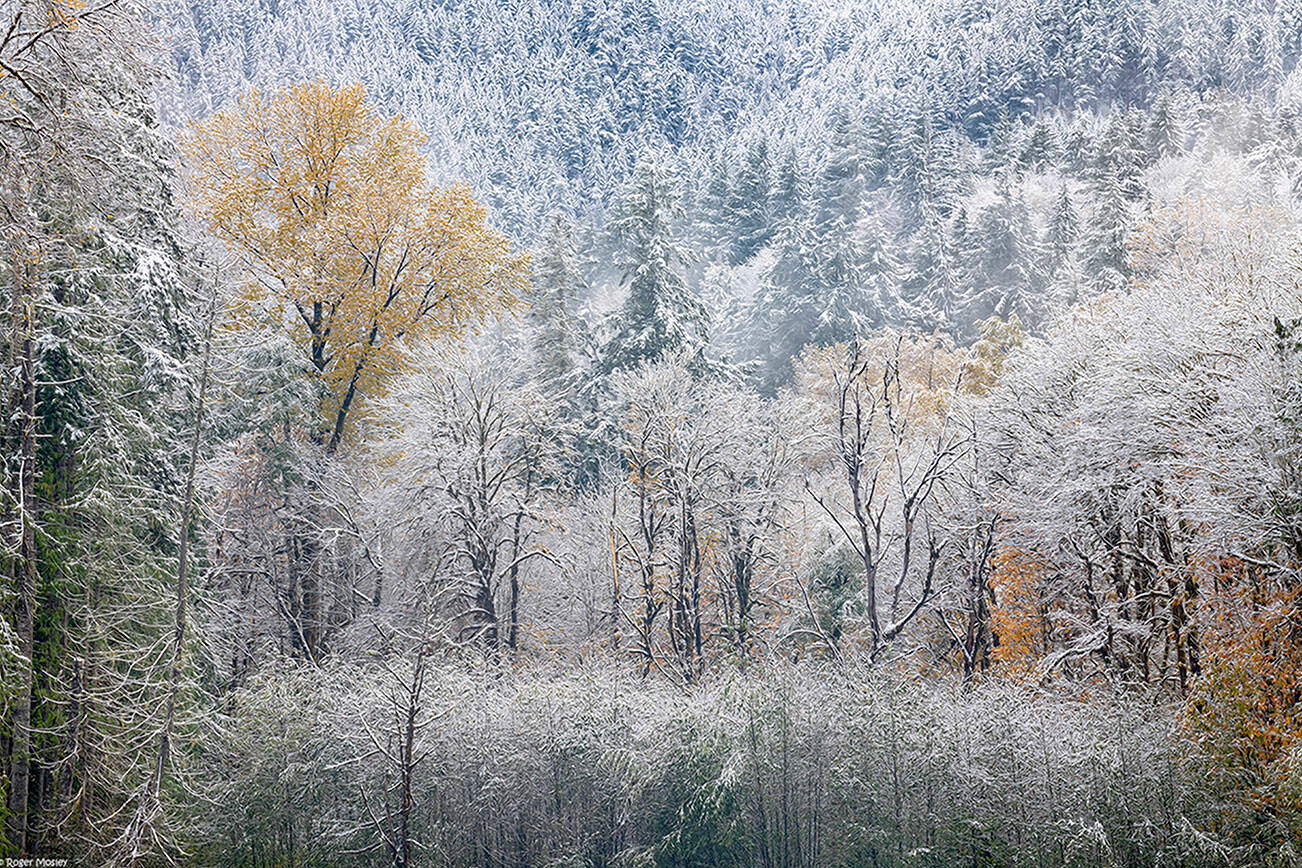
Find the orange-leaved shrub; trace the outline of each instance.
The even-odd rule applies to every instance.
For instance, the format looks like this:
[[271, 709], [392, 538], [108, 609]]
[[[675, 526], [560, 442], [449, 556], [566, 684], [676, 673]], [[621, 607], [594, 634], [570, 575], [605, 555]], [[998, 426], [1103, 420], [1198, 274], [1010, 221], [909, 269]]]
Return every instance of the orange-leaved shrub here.
[[1182, 728], [1194, 744], [1196, 755], [1206, 762], [1209, 781], [1232, 796], [1222, 821], [1255, 839], [1255, 844], [1275, 850], [1281, 846], [1291, 853], [1290, 841], [1302, 840], [1302, 588], [1271, 586], [1249, 576], [1247, 582], [1220, 585], [1220, 590], [1203, 595], [1199, 612], [1202, 629], [1201, 672], [1193, 681], [1182, 714]]

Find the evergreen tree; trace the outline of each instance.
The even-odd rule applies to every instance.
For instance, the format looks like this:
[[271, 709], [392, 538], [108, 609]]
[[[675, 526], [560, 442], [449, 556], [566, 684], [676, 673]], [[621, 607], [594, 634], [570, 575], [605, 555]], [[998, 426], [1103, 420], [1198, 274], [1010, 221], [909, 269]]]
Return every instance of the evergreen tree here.
[[897, 168], [892, 178], [896, 205], [900, 215], [900, 230], [905, 233], [914, 233], [935, 216], [947, 216], [959, 202], [967, 188], [966, 177], [969, 170], [964, 163], [962, 137], [954, 132], [935, 128], [929, 111], [920, 105], [907, 117], [900, 131], [892, 162]]
[[772, 220], [770, 239], [784, 226], [796, 220], [797, 216], [806, 206], [809, 195], [809, 183], [796, 152], [793, 148], [786, 151], [777, 169], [769, 198], [769, 209]]
[[1110, 168], [1097, 178], [1094, 187], [1094, 207], [1082, 230], [1086, 252], [1085, 268], [1094, 292], [1106, 292], [1120, 290], [1131, 276], [1127, 260], [1126, 239], [1131, 227], [1131, 215], [1123, 178]]
[[730, 207], [731, 185], [726, 166], [712, 164], [707, 170], [709, 179], [704, 191], [697, 198], [696, 209], [700, 240], [706, 258], [710, 260], [728, 257], [732, 243], [732, 232], [730, 224]]
[[618, 245], [617, 260], [627, 295], [618, 309], [603, 320], [587, 349], [589, 377], [577, 391], [576, 402], [582, 418], [578, 439], [579, 466], [576, 474], [581, 485], [595, 484], [605, 466], [617, 460], [617, 409], [612, 404], [612, 381], [618, 373], [632, 371], [668, 356], [686, 359], [694, 374], [703, 375], [714, 371], [705, 354], [709, 336], [708, 311], [684, 281], [685, 256], [675, 233], [682, 217], [677, 175], [662, 155], [648, 151], [640, 157], [632, 175], [621, 192], [617, 209], [609, 228]]
[[1148, 118], [1147, 143], [1150, 153], [1157, 159], [1175, 156], [1181, 153], [1184, 131], [1179, 105], [1174, 95], [1168, 91], [1164, 91], [1158, 98]]
[[1022, 166], [1033, 171], [1039, 171], [1056, 164], [1059, 155], [1057, 137], [1048, 118], [1040, 117], [1033, 122], [1023, 144], [1020, 161]]
[[975, 337], [976, 324], [992, 316], [1007, 318], [1015, 314], [1024, 322], [1034, 324], [1040, 321], [1045, 283], [1038, 271], [1038, 243], [1020, 192], [1014, 190], [1008, 172], [1000, 175], [997, 201], [981, 211], [968, 233], [964, 258], [968, 264], [966, 293], [957, 307], [956, 328], [963, 337]]
[[1133, 123], [1133, 119], [1122, 113], [1114, 113], [1109, 116], [1102, 132], [1094, 145], [1089, 175], [1099, 187], [1115, 184], [1121, 195], [1130, 201], [1144, 195], [1141, 174], [1146, 162], [1141, 130]]
[[1042, 272], [1049, 281], [1046, 297], [1047, 307], [1054, 309], [1063, 309], [1078, 302], [1081, 279], [1078, 251], [1080, 243], [1080, 220], [1065, 182], [1061, 187], [1051, 212], [1043, 249], [1044, 262]]
[[862, 295], [869, 305], [868, 310], [875, 310], [881, 323], [911, 322], [917, 318], [917, 312], [905, 306], [900, 296], [900, 284], [902, 277], [902, 266], [895, 251], [894, 239], [890, 229], [877, 214], [869, 214], [860, 220], [856, 230], [856, 246], [858, 277], [862, 284]]
[[642, 156], [621, 196], [612, 229], [622, 244], [621, 268], [627, 295], [615, 318], [614, 331], [602, 347], [600, 365], [603, 374], [631, 369], [671, 352], [701, 356], [708, 338], [708, 318], [704, 306], [689, 290], [683, 278], [684, 256], [674, 232], [681, 215], [676, 174], [663, 158], [650, 151]]
[[0, 441], [5, 476], [0, 518], [0, 604], [6, 624], [0, 635], [17, 639], [17, 673], [6, 667], [0, 726], [4, 733], [6, 853], [130, 854], [162, 861], [177, 851], [176, 782], [163, 760], [172, 731], [161, 710], [192, 675], [179, 635], [177, 575], [184, 466], [192, 460], [194, 352], [198, 336], [171, 185], [173, 156], [148, 102], [146, 65], [128, 46], [145, 21], [140, 8], [126, 3], [92, 9], [79, 18], [60, 18], [33, 4], [16, 10], [10, 32], [24, 32], [25, 49], [6, 39], [0, 56], [13, 73], [2, 87], [12, 114], [0, 121], [7, 268], [0, 278], [10, 301], [0, 339], [8, 364], [3, 378], [8, 416]]
[[571, 220], [558, 214], [552, 216], [534, 259], [535, 278], [529, 313], [532, 329], [533, 354], [538, 377], [548, 391], [556, 395], [562, 394], [572, 385], [571, 380], [577, 361], [579, 319], [577, 315], [577, 301], [586, 291], [575, 240], [575, 229]]
[[902, 267], [899, 289], [900, 303], [899, 322], [911, 324], [924, 331], [949, 329], [954, 313], [957, 279], [953, 245], [949, 223], [934, 214], [910, 237], [907, 255]]
[[749, 146], [730, 191], [728, 203], [728, 220], [732, 233], [731, 261], [735, 264], [745, 262], [769, 242], [772, 236], [772, 221], [769, 202], [772, 168], [766, 140], [759, 138]]
[[899, 136], [890, 116], [883, 112], [876, 112], [869, 116], [864, 123], [863, 143], [859, 151], [863, 162], [863, 177], [866, 191], [878, 191], [891, 180], [892, 167], [897, 156], [896, 148]]
[[833, 118], [832, 137], [814, 195], [818, 209], [816, 219], [820, 229], [838, 231], [838, 227], [852, 226], [860, 215], [868, 168], [861, 149], [864, 142], [861, 128], [848, 113], [842, 110]]
[[982, 170], [991, 173], [1005, 171], [1012, 167], [1020, 167], [1021, 156], [1024, 150], [1024, 144], [1018, 127], [1006, 116], [1000, 118], [991, 130], [982, 155]]
[[[920, 317], [914, 303], [902, 300], [900, 283], [908, 273], [894, 252], [894, 232], [878, 214], [867, 212], [868, 188], [884, 175], [882, 143], [864, 135], [861, 126], [843, 111], [836, 114], [828, 156], [813, 183], [807, 206], [786, 212], [773, 231], [774, 264], [766, 271], [751, 306], [752, 349], [760, 365], [760, 387], [770, 392], [788, 380], [793, 358], [807, 344], [824, 345], [846, 340], [880, 326], [891, 319]], [[802, 182], [795, 160], [788, 156], [779, 171], [774, 196], [778, 202], [799, 200]], [[914, 175], [913, 189], [919, 189], [919, 177], [931, 186], [931, 174]], [[910, 194], [915, 209], [921, 196]]]
[[751, 323], [753, 353], [760, 365], [758, 384], [763, 392], [771, 394], [791, 377], [794, 358], [809, 341], [817, 323], [816, 304], [822, 288], [816, 280], [817, 266], [813, 259], [814, 231], [807, 220], [798, 215], [782, 222], [775, 235], [776, 261], [767, 273], [752, 304]]
[[1047, 273], [1054, 274], [1074, 255], [1079, 227], [1079, 220], [1068, 189], [1064, 182], [1060, 187], [1050, 218], [1045, 243]]
[[896, 269], [879, 226], [871, 242], [865, 245], [855, 228], [838, 219], [822, 227], [809, 218], [799, 215], [778, 228], [775, 247], [776, 259], [762, 281], [752, 305], [753, 346], [761, 364], [760, 387], [770, 394], [790, 378], [793, 359], [806, 344], [824, 345], [851, 339], [883, 323], [883, 302], [893, 294]]

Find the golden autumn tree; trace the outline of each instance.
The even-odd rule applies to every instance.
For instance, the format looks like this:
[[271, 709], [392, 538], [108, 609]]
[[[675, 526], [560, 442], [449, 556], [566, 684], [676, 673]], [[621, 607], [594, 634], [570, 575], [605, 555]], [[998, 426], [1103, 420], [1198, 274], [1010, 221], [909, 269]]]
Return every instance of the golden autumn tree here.
[[424, 138], [407, 120], [379, 115], [367, 102], [362, 84], [336, 88], [316, 82], [296, 85], [270, 95], [255, 91], [191, 129], [181, 145], [188, 159], [194, 207], [207, 228], [239, 258], [252, 293], [269, 293], [291, 309], [297, 338], [320, 381], [322, 419], [314, 436], [331, 454], [337, 450], [360, 399], [404, 366], [404, 343], [456, 337], [492, 315], [514, 305], [528, 284], [528, 254], [513, 252], [508, 240], [486, 224], [486, 211], [462, 185], [440, 190], [427, 184], [425, 159], [417, 152]]
[[[315, 381], [319, 413], [309, 428], [310, 438], [330, 455], [337, 451], [367, 398], [376, 396], [394, 376], [410, 366], [407, 347], [461, 337], [489, 317], [514, 305], [528, 284], [528, 255], [514, 252], [506, 238], [488, 226], [486, 211], [463, 186], [436, 190], [426, 180], [426, 164], [419, 152], [424, 137], [406, 120], [380, 115], [368, 102], [361, 84], [336, 88], [318, 81], [267, 94], [255, 91], [191, 129], [182, 141], [193, 209], [211, 234], [235, 257], [242, 271], [244, 296], [229, 310], [229, 329], [253, 328], [254, 311], [269, 307], [291, 332]], [[320, 508], [311, 482], [305, 502], [284, 502], [285, 585], [276, 592], [288, 599], [285, 617], [294, 646], [310, 658], [319, 655], [332, 621], [330, 558], [321, 558]]]

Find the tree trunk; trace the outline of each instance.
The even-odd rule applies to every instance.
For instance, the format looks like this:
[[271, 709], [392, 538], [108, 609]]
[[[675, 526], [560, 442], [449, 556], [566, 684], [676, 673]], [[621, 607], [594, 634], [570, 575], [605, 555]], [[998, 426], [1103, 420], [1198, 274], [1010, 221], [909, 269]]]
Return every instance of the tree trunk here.
[[193, 512], [195, 477], [201, 440], [208, 383], [212, 330], [216, 313], [216, 300], [214, 297], [207, 323], [202, 368], [197, 399], [196, 419], [192, 436], [184, 497], [181, 513], [177, 576], [177, 591], [172, 656], [169, 674], [169, 691], [162, 730], [160, 734], [157, 761], [153, 784], [153, 798], [158, 799], [170, 759], [170, 741], [174, 725], [176, 704], [180, 692], [182, 663], [183, 659], [188, 588], [188, 546]]
[[617, 653], [619, 649], [619, 617], [621, 609], [618, 558], [615, 533], [615, 527], [617, 512], [617, 489], [612, 489], [610, 522], [608, 529], [612, 575], [611, 598], [611, 646], [613, 651]]
[[848, 475], [852, 493], [852, 505], [860, 536], [861, 549], [860, 553], [864, 571], [865, 606], [869, 620], [871, 648], [870, 655], [875, 657], [882, 643], [882, 632], [877, 611], [876, 576], [877, 570], [869, 530], [869, 519], [861, 497], [858, 472]]
[[12, 396], [10, 418], [15, 421], [18, 444], [18, 468], [13, 468], [9, 482], [15, 512], [13, 525], [17, 554], [12, 573], [16, 593], [15, 620], [20, 652], [26, 657], [13, 720], [10, 762], [10, 839], [20, 853], [26, 853], [30, 823], [28, 812], [32, 741], [31, 718], [34, 671], [34, 635], [37, 574], [37, 552], [35, 536], [36, 387], [34, 370], [35, 360], [29, 266], [24, 264], [18, 274], [13, 291], [13, 331], [11, 352], [17, 379]]
[[[518, 648], [520, 582], [519, 575], [523, 528], [524, 507], [520, 506], [514, 517], [511, 554], [512, 558], [509, 573], [510, 594], [509, 609], [508, 645], [513, 657], [517, 656]], [[528, 504], [531, 500], [534, 469], [537, 465], [536, 457], [527, 464], [525, 475], [524, 502]]]

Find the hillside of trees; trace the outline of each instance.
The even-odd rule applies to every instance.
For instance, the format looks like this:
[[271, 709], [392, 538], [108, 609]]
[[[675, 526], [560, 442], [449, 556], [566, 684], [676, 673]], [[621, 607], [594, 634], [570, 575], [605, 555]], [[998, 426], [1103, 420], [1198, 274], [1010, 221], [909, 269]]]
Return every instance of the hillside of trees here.
[[419, 0], [0, 0], [0, 215], [4, 407], [0, 541], [0, 854], [91, 865], [410, 866], [1295, 866], [1302, 858], [1302, 4], [1197, 0], [912, 0], [679, 2]]

